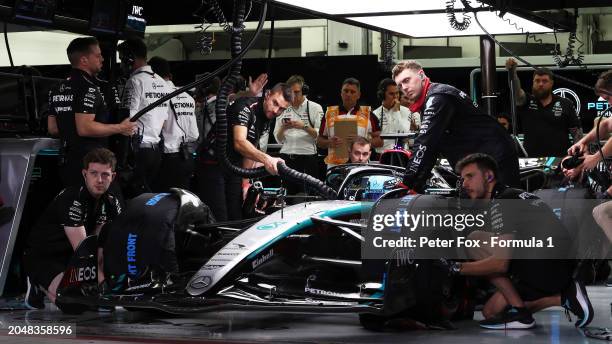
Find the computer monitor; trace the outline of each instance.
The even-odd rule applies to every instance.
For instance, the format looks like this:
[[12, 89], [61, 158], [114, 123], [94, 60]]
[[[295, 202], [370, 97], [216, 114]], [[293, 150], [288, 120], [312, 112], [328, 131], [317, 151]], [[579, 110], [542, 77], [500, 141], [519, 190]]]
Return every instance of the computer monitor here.
[[26, 100], [25, 79], [21, 74], [0, 73], [0, 132], [27, 132], [29, 116]]
[[34, 118], [37, 120], [41, 120], [45, 115], [48, 109], [49, 91], [54, 87], [60, 83], [63, 79], [34, 76], [32, 78], [32, 94], [34, 102]]
[[14, 8], [14, 18], [39, 23], [52, 24], [56, 8], [56, 0], [16, 0]]
[[95, 0], [93, 5], [90, 23], [90, 28], [93, 33], [114, 34], [119, 30], [120, 22], [120, 9], [118, 0]]

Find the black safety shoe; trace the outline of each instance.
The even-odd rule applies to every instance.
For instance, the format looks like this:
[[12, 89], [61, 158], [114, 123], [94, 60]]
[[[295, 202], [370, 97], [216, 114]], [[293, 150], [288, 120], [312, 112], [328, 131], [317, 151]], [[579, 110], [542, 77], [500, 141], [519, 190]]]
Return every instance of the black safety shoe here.
[[27, 277], [27, 289], [24, 302], [26, 307], [30, 309], [45, 309], [44, 298], [44, 292], [37, 286], [32, 284], [29, 277]]
[[507, 306], [506, 309], [497, 315], [489, 319], [483, 320], [479, 322], [479, 326], [488, 329], [498, 330], [513, 329], [529, 329], [535, 326], [535, 321], [531, 313], [525, 308], [520, 308], [511, 306]]
[[562, 294], [562, 305], [566, 310], [571, 312], [579, 318], [575, 323], [576, 327], [582, 328], [588, 325], [593, 320], [594, 311], [583, 283], [574, 279]]

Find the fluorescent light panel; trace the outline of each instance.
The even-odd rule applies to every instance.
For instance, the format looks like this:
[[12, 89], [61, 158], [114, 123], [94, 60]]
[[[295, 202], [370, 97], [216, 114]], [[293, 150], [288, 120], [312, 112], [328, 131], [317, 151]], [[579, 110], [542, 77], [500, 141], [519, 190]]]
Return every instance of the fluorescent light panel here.
[[[277, 2], [331, 15], [342, 16], [348, 14], [357, 14], [399, 12], [413, 12], [438, 10], [442, 13], [424, 14], [408, 14], [398, 15], [348, 17], [347, 19], [416, 38], [431, 37], [466, 36], [474, 36], [485, 34], [475, 22], [473, 13], [469, 13], [473, 22], [467, 30], [461, 31], [452, 29], [444, 12], [446, 0], [274, 0]], [[495, 12], [480, 11], [478, 15], [480, 22], [490, 34], [519, 34], [524, 33], [504, 20], [498, 17]], [[546, 33], [554, 30], [536, 23], [508, 13], [504, 17], [530, 33]], [[483, 4], [475, 0], [469, 0], [472, 7], [482, 7]], [[462, 2], [458, 0], [454, 2], [456, 10], [463, 8]], [[456, 17], [461, 20], [462, 14], [457, 12]]]
[[[276, 0], [276, 2], [282, 3], [315, 11], [333, 15], [391, 12], [425, 11], [432, 10], [444, 10], [446, 1], [442, 0]], [[455, 8], [458, 9], [464, 8], [460, 0], [455, 1]], [[475, 7], [481, 7], [480, 3], [474, 0], [470, 0], [470, 4]]]
[[[389, 16], [367, 17], [352, 17], [348, 19], [402, 34], [412, 37], [419, 38], [430, 37], [469, 36], [484, 35], [484, 33], [477, 24], [474, 18], [474, 14], [469, 14], [472, 18], [470, 27], [463, 31], [459, 31], [452, 28], [445, 13], [431, 14]], [[483, 27], [491, 34], [521, 34], [522, 32], [512, 25], [503, 19], [498, 17], [494, 12], [479, 12], [478, 18]], [[504, 17], [530, 33], [539, 33], [552, 32], [552, 29], [511, 14], [506, 14]], [[457, 16], [458, 20], [462, 19], [460, 12]]]

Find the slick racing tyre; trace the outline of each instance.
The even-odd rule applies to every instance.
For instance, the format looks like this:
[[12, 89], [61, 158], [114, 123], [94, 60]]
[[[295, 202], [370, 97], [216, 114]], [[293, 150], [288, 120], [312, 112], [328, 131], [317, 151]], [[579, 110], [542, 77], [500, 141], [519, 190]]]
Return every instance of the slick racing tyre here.
[[90, 307], [86, 305], [82, 304], [74, 303], [65, 303], [59, 300], [57, 300], [55, 304], [63, 313], [73, 315], [79, 315], [90, 309]]
[[360, 324], [366, 329], [371, 331], [380, 332], [384, 330], [386, 322], [390, 318], [373, 314], [363, 313], [359, 315]]

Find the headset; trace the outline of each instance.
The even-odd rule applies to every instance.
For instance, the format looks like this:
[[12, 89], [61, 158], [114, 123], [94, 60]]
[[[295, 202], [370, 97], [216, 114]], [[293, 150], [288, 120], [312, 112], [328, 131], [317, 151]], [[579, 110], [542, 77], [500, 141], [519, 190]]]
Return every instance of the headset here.
[[384, 78], [386, 79], [381, 80], [378, 86], [377, 92], [377, 96], [378, 100], [382, 102], [384, 100], [385, 96], [386, 89], [391, 85], [396, 85], [396, 84], [393, 80], [389, 78]]

